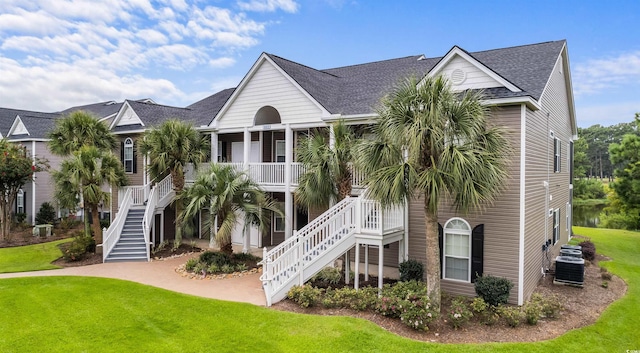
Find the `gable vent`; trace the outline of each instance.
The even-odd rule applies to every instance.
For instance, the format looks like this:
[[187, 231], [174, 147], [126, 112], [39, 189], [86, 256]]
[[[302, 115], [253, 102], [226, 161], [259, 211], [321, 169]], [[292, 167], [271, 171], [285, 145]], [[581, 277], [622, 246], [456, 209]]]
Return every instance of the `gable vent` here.
[[466, 74], [463, 70], [459, 69], [456, 69], [452, 71], [451, 76], [451, 82], [455, 85], [459, 85], [463, 83], [466, 79]]

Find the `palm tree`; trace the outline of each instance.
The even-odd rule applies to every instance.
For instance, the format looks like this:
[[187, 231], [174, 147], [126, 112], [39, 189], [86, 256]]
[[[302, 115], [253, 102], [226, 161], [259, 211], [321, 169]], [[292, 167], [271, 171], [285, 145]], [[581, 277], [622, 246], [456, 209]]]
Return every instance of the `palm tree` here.
[[90, 114], [84, 111], [76, 111], [64, 118], [56, 121], [55, 127], [49, 134], [49, 149], [53, 154], [61, 156], [66, 156], [70, 155], [84, 146], [95, 146], [101, 150], [106, 151], [112, 151], [117, 145], [116, 139], [105, 123], [101, 122]]
[[[268, 229], [271, 212], [282, 213], [277, 207], [277, 203], [259, 188], [258, 184], [251, 180], [246, 174], [237, 171], [233, 167], [213, 163], [205, 173], [198, 175], [193, 185], [185, 189], [182, 198], [188, 202], [180, 218], [185, 219], [195, 216], [201, 209], [209, 208], [209, 217], [204, 226], [210, 228], [210, 234], [216, 233], [211, 238], [211, 247], [214, 239], [222, 251], [229, 254], [233, 252], [231, 241], [232, 232], [242, 217], [244, 221], [243, 227], [246, 229], [250, 226], [256, 226], [263, 230]], [[219, 226], [216, 232], [216, 216]]]
[[356, 139], [355, 135], [349, 126], [345, 125], [342, 120], [332, 126], [334, 135], [334, 145], [330, 146], [328, 137], [320, 132], [315, 131], [300, 140], [297, 147], [297, 159], [305, 166], [305, 172], [300, 176], [299, 185], [296, 191], [296, 202], [309, 208], [327, 208], [332, 201], [339, 201], [351, 195], [352, 187], [352, 147]]
[[98, 208], [101, 203], [106, 204], [110, 203], [110, 193], [102, 190], [102, 185], [125, 185], [127, 179], [119, 159], [110, 151], [103, 151], [95, 146], [84, 146], [74, 153], [71, 158], [65, 159], [62, 163], [59, 171], [54, 171], [53, 176], [56, 186], [56, 195], [61, 205], [69, 207], [76, 203], [78, 192], [82, 194], [84, 200], [92, 215], [92, 228], [95, 238], [96, 244], [102, 244], [102, 231], [100, 225]]
[[386, 205], [401, 205], [407, 200], [423, 198], [426, 223], [426, 276], [429, 293], [436, 307], [440, 308], [440, 254], [438, 240], [438, 205], [446, 197], [457, 211], [465, 212], [475, 208], [481, 208], [495, 199], [507, 175], [507, 159], [509, 148], [504, 129], [497, 127], [489, 127], [487, 123], [488, 109], [481, 102], [482, 94], [476, 91], [453, 92], [446, 79], [441, 77], [429, 77], [420, 82], [413, 78], [407, 80], [382, 101], [377, 123], [373, 128], [373, 139], [364, 141], [357, 148], [357, 165], [367, 177], [368, 195]]
[[[148, 159], [147, 171], [153, 180], [159, 181], [168, 175], [172, 175], [173, 186], [176, 196], [174, 201], [176, 216], [182, 213], [183, 201], [181, 197], [185, 183], [184, 169], [191, 163], [196, 171], [199, 164], [205, 161], [209, 147], [207, 139], [196, 131], [192, 125], [176, 119], [166, 121], [159, 126], [146, 132], [140, 144], [140, 150]], [[176, 217], [175, 227], [176, 233], [174, 246], [182, 242], [182, 218]]]
[[[100, 121], [89, 113], [84, 111], [76, 111], [61, 119], [57, 120], [53, 129], [48, 135], [49, 140], [48, 145], [49, 149], [53, 154], [65, 157], [70, 156], [86, 146], [93, 146], [103, 152], [112, 151], [116, 146], [116, 138], [111, 132], [106, 124]], [[66, 188], [59, 184], [56, 187], [57, 200], [60, 206], [72, 209], [77, 206], [77, 201], [76, 196], [80, 190], [70, 190], [68, 182]], [[89, 219], [84, 216], [85, 234], [90, 235], [90, 231]], [[86, 210], [90, 207], [85, 201], [84, 208]], [[59, 180], [61, 184], [65, 180]]]

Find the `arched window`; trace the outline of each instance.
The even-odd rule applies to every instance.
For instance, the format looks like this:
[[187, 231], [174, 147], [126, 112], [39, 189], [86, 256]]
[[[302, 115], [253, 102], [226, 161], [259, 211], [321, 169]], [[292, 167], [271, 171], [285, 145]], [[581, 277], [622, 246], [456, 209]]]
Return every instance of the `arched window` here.
[[471, 235], [472, 231], [468, 222], [460, 218], [452, 218], [445, 223], [443, 230], [444, 235], [443, 244], [443, 278], [468, 282], [471, 282]]
[[281, 120], [278, 110], [271, 106], [264, 106], [258, 110], [255, 115], [254, 120], [254, 125], [259, 125], [280, 124]]
[[23, 189], [19, 189], [16, 199], [16, 213], [24, 213], [25, 211], [25, 204], [24, 193]]
[[124, 143], [123, 152], [123, 158], [124, 168], [126, 173], [133, 173], [134, 171], [134, 163], [133, 158], [134, 160], [133, 145], [133, 141], [131, 138], [127, 138]]

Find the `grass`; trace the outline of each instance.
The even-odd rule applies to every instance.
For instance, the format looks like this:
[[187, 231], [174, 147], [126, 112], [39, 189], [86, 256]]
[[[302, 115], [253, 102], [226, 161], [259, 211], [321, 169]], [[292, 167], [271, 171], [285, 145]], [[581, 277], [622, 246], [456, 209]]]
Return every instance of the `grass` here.
[[451, 345], [417, 342], [388, 333], [370, 322], [348, 317], [322, 317], [281, 312], [246, 304], [226, 302], [189, 296], [125, 281], [84, 277], [39, 277], [6, 279], [0, 280], [0, 352], [78, 352], [82, 351], [101, 352], [139, 351], [168, 352], [417, 352], [556, 352], [576, 351], [604, 352], [640, 349], [640, 336], [636, 333], [640, 324], [640, 255], [640, 233], [574, 227], [574, 233], [591, 237], [600, 252], [612, 257], [613, 261], [604, 264], [609, 270], [627, 281], [629, 288], [627, 295], [609, 307], [596, 324], [570, 332], [554, 340], [534, 343], [481, 344]]
[[73, 240], [70, 238], [56, 241], [31, 245], [6, 248], [0, 248], [0, 273], [19, 272], [46, 270], [61, 268], [50, 263], [61, 257], [62, 253], [57, 245]]

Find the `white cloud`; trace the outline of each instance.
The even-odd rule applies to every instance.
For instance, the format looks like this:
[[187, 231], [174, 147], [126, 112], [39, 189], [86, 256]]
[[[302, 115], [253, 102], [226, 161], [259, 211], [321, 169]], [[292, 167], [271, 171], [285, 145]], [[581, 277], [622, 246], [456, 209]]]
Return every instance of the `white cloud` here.
[[230, 57], [222, 57], [218, 58], [209, 60], [209, 64], [211, 67], [221, 69], [219, 68], [224, 68], [232, 66], [235, 64], [236, 60]]
[[576, 107], [577, 122], [579, 127], [587, 127], [598, 124], [605, 126], [614, 125], [623, 122], [632, 122], [636, 112], [640, 112], [640, 103], [636, 101], [637, 102], [619, 102], [595, 105], [582, 104]]
[[238, 6], [242, 9], [247, 11], [266, 12], [273, 12], [278, 10], [282, 10], [286, 12], [293, 13], [297, 12], [298, 8], [298, 4], [292, 0], [251, 0], [249, 1], [238, 1]]
[[[158, 77], [178, 72], [187, 73], [200, 65], [213, 69], [229, 68], [235, 64], [241, 50], [257, 45], [267, 26], [276, 23], [263, 14], [259, 20], [250, 17], [249, 11], [273, 12], [280, 11], [295, 13], [299, 5], [293, 0], [240, 1], [235, 9], [212, 6], [205, 1], [165, 0], [1, 0], [0, 5], [0, 94], [3, 106], [37, 110], [59, 110], [70, 106], [104, 100], [145, 97], [151, 97], [160, 103], [164, 100], [174, 102], [189, 98], [191, 94], [183, 91], [167, 80]], [[230, 86], [225, 81], [223, 89]]]
[[596, 59], [590, 60], [584, 63], [580, 63], [575, 66], [573, 78], [574, 84], [574, 91], [576, 95], [585, 95], [592, 94], [631, 83], [636, 83], [640, 78], [640, 51], [624, 53], [617, 56], [603, 59]]

